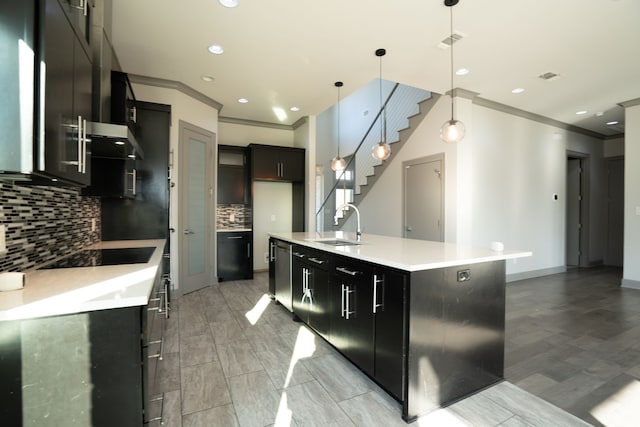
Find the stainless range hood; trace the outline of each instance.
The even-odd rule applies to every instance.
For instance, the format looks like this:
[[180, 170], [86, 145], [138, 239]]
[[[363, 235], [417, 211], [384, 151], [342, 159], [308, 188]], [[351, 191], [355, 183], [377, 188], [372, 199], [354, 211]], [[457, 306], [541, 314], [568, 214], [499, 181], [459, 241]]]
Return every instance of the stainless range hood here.
[[128, 126], [108, 123], [93, 122], [87, 125], [87, 133], [90, 140], [91, 157], [114, 158], [120, 158], [124, 159], [131, 158], [143, 159], [145, 154]]

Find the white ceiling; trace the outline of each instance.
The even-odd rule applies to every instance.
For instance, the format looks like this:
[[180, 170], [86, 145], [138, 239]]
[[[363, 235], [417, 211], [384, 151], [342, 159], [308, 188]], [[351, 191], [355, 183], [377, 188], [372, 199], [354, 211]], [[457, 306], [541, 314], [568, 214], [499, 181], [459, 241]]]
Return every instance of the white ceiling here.
[[[335, 80], [344, 80], [343, 98], [378, 77], [379, 61], [374, 52], [378, 47], [388, 50], [382, 64], [382, 78], [444, 94], [450, 86], [449, 50], [439, 49], [436, 45], [450, 34], [449, 9], [439, 0], [240, 0], [237, 8], [225, 8], [216, 0], [113, 0], [113, 44], [124, 72], [182, 82], [222, 104], [221, 116], [289, 125], [302, 117], [320, 113], [336, 102]], [[454, 46], [454, 68], [465, 67], [472, 71], [467, 76], [455, 77], [454, 86], [478, 93], [483, 98], [607, 135], [623, 133], [623, 126], [606, 126], [604, 122], [615, 119], [623, 121], [624, 111], [617, 103], [640, 98], [640, 0], [461, 0], [453, 9], [454, 31], [467, 35]], [[221, 45], [226, 51], [221, 55], [212, 55], [206, 49], [211, 44]], [[287, 118], [280, 122], [272, 111], [275, 106], [287, 111]], [[549, 82], [536, 77], [547, 72], [557, 73], [561, 77]], [[201, 75], [211, 75], [216, 79], [209, 83], [202, 81]], [[525, 93], [514, 95], [510, 91], [517, 87], [525, 88]], [[248, 98], [249, 104], [237, 103], [238, 98]], [[574, 114], [580, 110], [588, 110], [582, 117]], [[299, 112], [290, 112], [292, 105], [300, 108]]]

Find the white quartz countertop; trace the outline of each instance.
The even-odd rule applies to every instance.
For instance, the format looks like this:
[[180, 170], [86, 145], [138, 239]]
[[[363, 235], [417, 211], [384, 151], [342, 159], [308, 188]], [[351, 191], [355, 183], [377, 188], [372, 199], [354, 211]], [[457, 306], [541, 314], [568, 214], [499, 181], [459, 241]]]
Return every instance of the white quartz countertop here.
[[149, 299], [157, 272], [161, 265], [165, 240], [142, 240], [108, 241], [94, 244], [82, 249], [156, 247], [148, 263], [36, 270], [26, 273], [25, 288], [18, 290], [0, 292], [0, 320], [14, 320], [77, 313], [89, 311], [146, 305]]
[[360, 245], [338, 246], [328, 245], [317, 240], [323, 240], [342, 239], [352, 241], [356, 241], [355, 233], [335, 232], [318, 233], [310, 232], [280, 233], [268, 233], [271, 237], [331, 253], [350, 257], [410, 272], [461, 265], [510, 259], [531, 256], [533, 252], [517, 250], [507, 250], [496, 252], [491, 250], [487, 241], [487, 248], [475, 247], [469, 245], [437, 242], [367, 234], [362, 235]]

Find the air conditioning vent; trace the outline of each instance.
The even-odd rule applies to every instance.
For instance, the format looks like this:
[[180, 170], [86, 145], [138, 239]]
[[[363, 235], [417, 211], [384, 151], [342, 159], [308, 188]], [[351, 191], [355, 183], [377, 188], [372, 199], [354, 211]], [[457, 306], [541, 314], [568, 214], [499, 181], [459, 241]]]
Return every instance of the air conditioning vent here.
[[547, 72], [538, 76], [539, 78], [547, 81], [554, 80], [560, 77], [558, 74], [551, 72]]
[[456, 43], [462, 39], [466, 37], [466, 34], [459, 32], [455, 32], [450, 36], [448, 36], [440, 42], [438, 43], [437, 47], [441, 49], [448, 49], [452, 44]]

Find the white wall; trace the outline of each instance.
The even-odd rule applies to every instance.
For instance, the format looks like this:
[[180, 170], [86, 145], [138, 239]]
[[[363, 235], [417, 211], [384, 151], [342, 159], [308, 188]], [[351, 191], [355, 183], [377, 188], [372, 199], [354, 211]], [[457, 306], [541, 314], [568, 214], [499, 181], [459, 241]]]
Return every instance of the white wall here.
[[292, 221], [292, 184], [283, 182], [267, 182], [257, 181], [254, 183], [253, 206], [253, 252], [254, 254], [253, 265], [254, 270], [264, 270], [268, 269], [268, 262], [265, 262], [264, 254], [268, 253], [268, 232], [290, 232]]
[[640, 288], [640, 246], [640, 168], [636, 165], [640, 165], [640, 105], [625, 107], [625, 184], [624, 195], [625, 199], [624, 206], [624, 255], [623, 286], [628, 287]]
[[[171, 105], [170, 149], [172, 153], [170, 156], [172, 179], [176, 184], [170, 191], [170, 226], [178, 230], [178, 207], [179, 197], [177, 193], [180, 161], [179, 156], [179, 121], [184, 121], [218, 134], [218, 111], [212, 107], [201, 102], [177, 90], [133, 83], [133, 89], [137, 99], [141, 101]], [[178, 237], [174, 232], [171, 241], [171, 268], [173, 284], [179, 289], [179, 264]], [[214, 164], [214, 172], [217, 166]], [[212, 223], [215, 224], [215, 217]]]
[[[589, 261], [596, 262], [602, 260], [604, 235], [603, 209], [604, 185], [605, 180], [602, 141], [555, 127], [472, 104], [467, 100], [456, 100], [457, 110], [467, 129], [467, 137], [457, 145], [444, 144], [439, 138], [439, 127], [449, 116], [450, 98], [445, 96], [440, 99], [384, 173], [380, 179], [360, 205], [364, 232], [395, 236], [402, 236], [402, 162], [442, 152], [445, 157], [445, 242], [470, 242], [475, 245], [487, 247], [492, 240], [502, 241], [507, 249], [531, 250], [534, 256], [507, 262], [507, 273], [513, 277], [527, 273], [540, 274], [565, 270], [565, 205], [567, 149], [590, 155], [591, 170], [590, 175], [591, 220], [589, 233], [590, 245]], [[559, 196], [557, 202], [552, 198], [555, 193]]]
[[613, 157], [624, 156], [625, 148], [624, 137], [604, 141], [604, 157]]
[[218, 125], [219, 133], [218, 142], [219, 144], [239, 146], [246, 146], [252, 143], [292, 147], [294, 144], [294, 134], [292, 130], [256, 126], [240, 124], [220, 122]]

